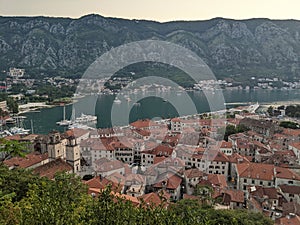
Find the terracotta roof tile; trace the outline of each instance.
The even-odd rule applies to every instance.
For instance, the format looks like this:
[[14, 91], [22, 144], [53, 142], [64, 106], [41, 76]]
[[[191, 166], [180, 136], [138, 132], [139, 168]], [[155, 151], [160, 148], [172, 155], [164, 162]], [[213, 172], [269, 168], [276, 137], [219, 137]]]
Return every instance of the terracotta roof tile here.
[[156, 182], [153, 186], [157, 188], [162, 188], [165, 184], [167, 189], [175, 189], [179, 187], [182, 181], [182, 178], [175, 174], [166, 173], [159, 176]]
[[144, 202], [148, 205], [148, 204], [151, 205], [158, 206], [162, 204], [166, 206], [168, 205], [167, 201], [168, 202], [170, 198], [170, 194], [164, 192], [161, 197], [160, 194], [159, 194], [155, 192], [151, 192], [151, 193], [146, 194], [139, 197], [137, 198], [139, 199], [143, 199]]
[[100, 177], [98, 176], [95, 177], [87, 181], [83, 181], [83, 183], [87, 184], [89, 188], [95, 188], [104, 189], [105, 187], [100, 181]]
[[232, 147], [232, 142], [230, 142], [222, 141], [221, 144], [220, 148], [227, 148], [231, 149]]
[[279, 186], [283, 193], [287, 193], [291, 194], [300, 195], [300, 188], [299, 186], [295, 186], [289, 185], [283, 184], [285, 185], [279, 185]]
[[196, 168], [192, 168], [188, 170], [185, 170], [184, 175], [188, 178], [192, 178], [203, 177], [204, 173], [203, 175], [203, 171], [199, 170], [201, 169]]
[[237, 171], [240, 177], [247, 178], [272, 181], [273, 180], [275, 176], [279, 178], [288, 179], [300, 180], [300, 176], [295, 173], [291, 170], [287, 168], [279, 167], [270, 164], [256, 163], [240, 163], [242, 164], [237, 164]]
[[31, 167], [47, 159], [48, 159], [48, 153], [41, 154], [38, 152], [34, 152], [27, 154], [24, 158], [22, 157], [14, 157], [3, 162], [4, 164], [10, 167], [15, 167], [26, 168]]
[[156, 125], [154, 122], [148, 119], [144, 119], [146, 120], [138, 120], [130, 124], [133, 127], [140, 129], [150, 129], [148, 128], [154, 125]]
[[96, 170], [98, 171], [96, 172], [102, 173], [119, 169], [124, 168], [124, 164], [121, 161], [117, 160], [113, 160], [106, 162], [101, 162], [104, 160], [99, 159], [94, 162]]
[[300, 217], [296, 215], [295, 216], [291, 216], [285, 217], [279, 219], [279, 224], [282, 225], [300, 225]]
[[244, 201], [244, 192], [240, 190], [225, 190], [224, 193], [229, 195], [230, 197], [230, 202], [234, 202], [243, 203]]
[[253, 188], [254, 187], [250, 187], [254, 189], [254, 190], [250, 192], [252, 196], [258, 197], [260, 198], [264, 198], [266, 196], [270, 199], [276, 199], [280, 198], [277, 196], [279, 195], [276, 188], [274, 187], [266, 187], [256, 186]]
[[300, 134], [300, 129], [290, 129], [284, 128], [282, 133], [288, 136], [299, 136]]
[[140, 203], [139, 199], [137, 197], [133, 197], [129, 195], [123, 194], [121, 194], [117, 192], [111, 192], [111, 194], [119, 199], [124, 199], [126, 201], [130, 201], [133, 205], [138, 206]]
[[34, 169], [34, 173], [38, 174], [43, 177], [48, 177], [49, 179], [53, 179], [56, 173], [59, 172], [70, 172], [73, 170], [72, 166], [67, 163], [60, 158], [57, 159], [52, 161], [51, 161]]
[[227, 186], [226, 178], [225, 175], [217, 174], [208, 174], [207, 180], [213, 185], [211, 186], [217, 186], [222, 188], [226, 188]]

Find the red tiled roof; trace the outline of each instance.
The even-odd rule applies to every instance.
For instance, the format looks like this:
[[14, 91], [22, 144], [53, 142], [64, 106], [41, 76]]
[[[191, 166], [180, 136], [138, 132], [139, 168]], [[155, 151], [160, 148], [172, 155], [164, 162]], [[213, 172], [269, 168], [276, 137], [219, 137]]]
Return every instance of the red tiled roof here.
[[300, 150], [300, 142], [294, 142], [289, 145], [291, 146], [299, 150]]
[[242, 139], [238, 139], [237, 142], [237, 148], [241, 148], [248, 149], [250, 148], [250, 144], [248, 140]]
[[48, 153], [41, 154], [38, 152], [34, 152], [27, 154], [24, 158], [22, 157], [14, 157], [3, 162], [4, 164], [10, 167], [14, 167], [27, 168], [35, 165], [36, 164], [40, 163], [48, 158]]
[[151, 132], [147, 130], [137, 129], [133, 129], [133, 132], [135, 132], [140, 135], [145, 137], [150, 136]]
[[201, 169], [195, 168], [190, 168], [192, 169], [185, 170], [184, 175], [188, 178], [199, 178], [203, 177], [204, 174], [203, 171], [199, 170]]
[[246, 157], [241, 155], [237, 153], [232, 154], [234, 155], [228, 156], [228, 157], [231, 163], [240, 163], [245, 162], [243, 163], [248, 162], [248, 163], [250, 162]]
[[94, 161], [96, 168], [97, 172], [106, 172], [115, 170], [119, 169], [124, 168], [124, 166], [122, 162], [118, 160], [113, 160], [105, 162], [101, 162], [103, 161], [101, 159]]
[[180, 122], [180, 118], [172, 118], [171, 121], [174, 122]]
[[215, 158], [214, 156], [213, 161], [220, 162], [228, 162], [230, 161], [227, 155], [222, 152], [218, 151], [216, 155], [215, 153]]
[[197, 200], [200, 200], [199, 196], [190, 195], [186, 194], [183, 194], [183, 199]]
[[153, 164], [155, 164], [163, 162], [167, 157], [163, 156], [155, 156], [153, 160]]
[[300, 130], [298, 129], [290, 129], [284, 128], [283, 130], [283, 134], [284, 134], [288, 136], [299, 136], [300, 134]]
[[230, 202], [234, 202], [243, 203], [244, 201], [244, 192], [240, 190], [225, 190], [224, 193], [229, 195], [230, 197]]
[[174, 149], [166, 145], [160, 145], [158, 146], [157, 146], [152, 150], [149, 151], [148, 154], [152, 154], [158, 156], [170, 156], [172, 154], [173, 150]]
[[102, 178], [101, 182], [105, 187], [111, 185], [111, 189], [118, 192], [122, 191], [125, 181], [125, 177], [122, 175], [116, 172], [104, 178]]
[[126, 185], [128, 184], [132, 185], [130, 184], [146, 184], [146, 180], [145, 176], [144, 176], [140, 174], [131, 174], [125, 177], [125, 181]]
[[22, 135], [15, 135], [11, 136], [7, 136], [3, 138], [7, 140], [11, 140], [20, 141], [22, 139], [21, 136]]
[[217, 186], [222, 188], [226, 188], [227, 186], [226, 178], [225, 175], [217, 174], [208, 174], [207, 180], [214, 186]]
[[69, 137], [73, 136], [77, 138], [89, 133], [89, 131], [85, 129], [78, 128], [74, 128], [65, 132], [66, 136]]
[[298, 186], [289, 185], [283, 184], [285, 185], [279, 185], [279, 186], [283, 193], [287, 193], [291, 194], [300, 195], [300, 187]]
[[240, 163], [242, 164], [237, 164], [237, 173], [238, 173], [240, 177], [246, 178], [250, 178], [255, 179], [272, 181], [274, 178], [274, 167], [273, 165], [258, 163]]
[[134, 205], [136, 206], [140, 204], [140, 202], [138, 198], [137, 197], [133, 197], [129, 195], [123, 194], [121, 194], [117, 192], [112, 192], [110, 193], [114, 196], [118, 198], [116, 199], [124, 199], [125, 201], [129, 201]]
[[200, 119], [199, 121], [199, 125], [202, 126], [211, 126], [212, 121], [209, 119]]
[[300, 225], [300, 217], [296, 215], [295, 216], [291, 216], [285, 217], [279, 219], [279, 224], [282, 225]]
[[72, 166], [67, 163], [60, 158], [57, 159], [52, 161], [51, 161], [34, 169], [34, 173], [38, 174], [43, 177], [48, 177], [49, 179], [53, 179], [56, 173], [59, 172], [70, 172], [73, 170]]
[[282, 204], [283, 214], [283, 216], [285, 216], [289, 214], [289, 213], [293, 213], [299, 216], [300, 214], [300, 204], [299, 204], [295, 202], [286, 202]]
[[106, 139], [102, 138], [89, 138], [85, 140], [81, 140], [80, 147], [87, 147], [92, 149], [90, 150], [99, 151], [114, 151], [114, 148], [108, 144], [104, 140]]
[[83, 181], [83, 183], [87, 184], [89, 188], [95, 188], [104, 189], [105, 187], [100, 181], [100, 177], [98, 176], [95, 177], [87, 181]]
[[220, 148], [230, 148], [231, 150], [232, 146], [232, 142], [230, 142], [222, 141]]
[[158, 178], [158, 182], [154, 184], [154, 187], [157, 188], [161, 188], [165, 185], [167, 189], [174, 189], [179, 188], [177, 187], [181, 184], [182, 180], [183, 179], [175, 174], [171, 174], [167, 173], [163, 175], [162, 174], [161, 178]]
[[264, 196], [268, 196], [269, 199], [277, 199], [279, 198], [278, 195], [277, 189], [274, 187], [269, 187], [269, 188], [267, 187], [255, 186], [255, 190], [251, 192], [251, 195], [254, 196], [261, 198], [264, 198]]
[[138, 120], [130, 124], [132, 126], [139, 129], [145, 129], [145, 128], [147, 129], [153, 124], [155, 123], [150, 120], [146, 119], [147, 120]]
[[161, 197], [157, 192], [152, 192], [138, 197], [138, 199], [143, 199], [143, 201], [147, 204], [151, 205], [158, 206], [164, 203], [165, 206], [170, 198], [170, 194], [169, 194], [166, 192], [163, 193]]
[[294, 180], [298, 180], [298, 181], [300, 180], [300, 176], [291, 170], [287, 168], [279, 167], [275, 167], [276, 171], [276, 177], [286, 179]]
[[274, 167], [276, 166], [270, 164], [254, 163], [240, 163], [242, 164], [237, 164], [237, 171], [240, 177], [247, 178], [272, 181], [275, 175], [277, 178], [288, 179], [300, 180], [300, 176], [295, 173], [294, 172], [287, 168], [279, 167]]

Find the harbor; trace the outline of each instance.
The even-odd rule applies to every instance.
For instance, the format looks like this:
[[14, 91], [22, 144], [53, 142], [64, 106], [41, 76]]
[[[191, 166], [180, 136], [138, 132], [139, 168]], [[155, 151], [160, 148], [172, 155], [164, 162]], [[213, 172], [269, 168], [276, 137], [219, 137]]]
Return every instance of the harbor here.
[[[73, 105], [76, 109], [76, 117], [80, 117], [81, 113], [88, 115], [93, 115], [97, 116], [97, 120], [93, 127], [100, 128], [104, 128], [111, 127], [111, 109], [113, 104], [117, 111], [117, 117], [122, 117], [125, 111], [129, 111], [129, 118], [127, 118], [127, 123], [135, 121], [139, 119], [159, 117], [162, 118], [169, 118], [193, 114], [187, 105], [184, 115], [179, 115], [170, 102], [183, 102], [184, 100], [183, 95], [178, 95], [174, 92], [164, 92], [164, 99], [148, 96], [147, 98], [148, 93], [139, 93], [128, 95], [132, 101], [129, 102], [122, 99], [121, 103], [114, 103], [115, 96], [113, 95], [86, 96], [79, 99], [73, 104], [69, 104], [65, 106], [65, 119], [69, 121], [72, 117]], [[223, 92], [226, 104], [226, 107], [230, 108], [239, 106], [244, 106], [250, 103], [254, 105], [257, 101], [261, 109], [266, 108], [270, 105], [281, 104], [300, 104], [300, 97], [297, 90], [293, 91], [269, 90], [256, 90], [252, 91], [236, 90], [226, 90]], [[27, 117], [24, 121], [25, 128], [30, 129], [32, 120], [35, 133], [45, 134], [53, 130], [63, 131], [67, 129], [67, 126], [60, 126], [56, 124], [59, 121], [63, 120], [63, 106], [57, 106], [53, 107], [41, 108], [39, 113], [29, 112], [22, 114]], [[205, 95], [199, 91], [194, 91], [189, 93], [189, 95], [195, 104], [198, 113], [211, 112]], [[122, 120], [118, 120], [118, 118], [114, 118], [119, 126], [126, 125]], [[144, 99], [140, 101], [136, 100], [142, 98]], [[223, 104], [220, 109], [225, 108]], [[130, 103], [132, 103], [133, 107], [130, 107]]]

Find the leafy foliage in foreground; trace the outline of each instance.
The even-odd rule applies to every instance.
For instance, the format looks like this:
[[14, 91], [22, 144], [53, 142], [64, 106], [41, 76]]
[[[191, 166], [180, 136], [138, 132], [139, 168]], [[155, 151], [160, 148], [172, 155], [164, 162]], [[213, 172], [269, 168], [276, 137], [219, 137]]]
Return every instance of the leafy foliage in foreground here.
[[87, 194], [87, 187], [81, 182], [79, 178], [69, 174], [57, 174], [55, 181], [53, 181], [33, 175], [30, 171], [18, 170], [9, 170], [4, 166], [0, 164], [0, 224], [6, 225], [15, 224], [29, 225], [54, 224], [58, 225], [79, 224], [85, 225], [112, 224], [116, 225], [131, 224], [218, 224], [272, 224], [272, 222], [261, 214], [249, 213], [245, 211], [221, 210], [215, 210], [207, 206], [203, 207], [200, 202], [193, 200], [183, 200], [171, 205], [168, 210], [163, 207], [154, 207], [143, 204], [139, 206], [134, 206], [129, 202], [118, 197], [112, 196], [109, 188], [103, 191], [98, 197], [94, 198]]

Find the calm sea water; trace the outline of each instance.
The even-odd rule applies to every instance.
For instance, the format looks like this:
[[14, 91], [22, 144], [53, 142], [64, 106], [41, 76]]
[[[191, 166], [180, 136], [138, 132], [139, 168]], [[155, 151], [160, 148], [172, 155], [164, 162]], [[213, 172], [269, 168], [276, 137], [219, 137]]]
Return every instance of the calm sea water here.
[[[211, 111], [208, 102], [207, 97], [200, 91], [188, 92], [189, 98], [193, 101], [193, 105], [188, 101], [184, 93], [180, 93], [173, 91], [161, 93], [159, 98], [150, 93], [138, 93], [125, 96], [120, 96], [121, 103], [118, 104], [114, 103], [114, 95], [89, 96], [78, 100], [74, 105], [76, 117], [82, 113], [98, 115], [97, 128], [111, 127], [113, 117], [113, 124], [120, 125], [125, 125], [138, 119], [147, 118], [171, 118], [180, 115], [186, 115], [195, 113], [194, 106], [198, 113], [207, 112]], [[237, 102], [258, 102], [260, 103], [286, 101], [300, 101], [300, 90], [225, 90], [224, 89], [223, 94], [226, 103]], [[55, 122], [62, 120], [63, 116], [63, 106], [53, 107], [54, 108], [43, 109], [39, 112], [32, 112], [24, 114], [27, 118], [24, 122], [25, 128], [30, 128], [31, 120], [35, 133], [45, 134], [53, 130], [64, 131], [65, 128], [57, 126]], [[66, 119], [71, 118], [73, 105], [66, 105]], [[219, 97], [212, 91], [210, 98], [214, 103], [218, 102]], [[219, 103], [218, 109], [222, 110], [225, 106]], [[114, 108], [112, 117], [112, 105]]]

